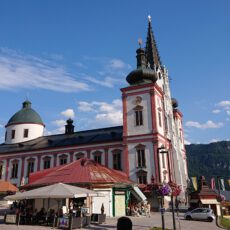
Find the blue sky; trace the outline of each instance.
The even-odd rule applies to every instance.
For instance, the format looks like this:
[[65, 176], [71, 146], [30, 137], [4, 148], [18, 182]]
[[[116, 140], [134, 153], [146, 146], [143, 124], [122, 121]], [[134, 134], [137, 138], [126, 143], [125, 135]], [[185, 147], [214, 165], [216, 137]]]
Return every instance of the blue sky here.
[[191, 1], [177, 0], [173, 1], [139, 0], [118, 0], [114, 1], [102, 0], [94, 1], [86, 0], [82, 1], [46, 0], [37, 1], [25, 0], [1, 0], [0, 5], [0, 142], [4, 141], [5, 126], [12, 115], [22, 107], [22, 102], [27, 98], [32, 102], [32, 106], [41, 116], [46, 126], [46, 134], [63, 133], [65, 122], [71, 116], [74, 120], [75, 130], [84, 130], [101, 127], [120, 125], [122, 120], [120, 88], [128, 85], [125, 79], [127, 74], [136, 67], [135, 51], [138, 47], [138, 39], [142, 38], [145, 42], [147, 31], [147, 16], [152, 15], [152, 24], [162, 62], [169, 71], [171, 82], [171, 93], [179, 102], [179, 108], [184, 115], [183, 120], [186, 143], [206, 143], [222, 140], [230, 140], [229, 134], [230, 128], [230, 94], [229, 90], [230, 82], [230, 0], [195, 0]]

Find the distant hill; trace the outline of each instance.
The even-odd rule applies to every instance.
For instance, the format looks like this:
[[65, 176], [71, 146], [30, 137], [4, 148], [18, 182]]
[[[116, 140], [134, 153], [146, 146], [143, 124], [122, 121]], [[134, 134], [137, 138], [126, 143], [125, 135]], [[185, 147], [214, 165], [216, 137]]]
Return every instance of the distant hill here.
[[219, 176], [225, 180], [225, 186], [226, 190], [230, 190], [230, 186], [228, 185], [227, 180], [230, 179], [230, 141], [223, 141], [207, 144], [192, 144], [186, 146], [187, 156], [188, 165], [189, 177], [197, 176], [198, 178], [201, 176], [205, 176], [207, 184], [209, 184], [212, 177], [216, 177], [216, 187], [217, 185], [217, 176]]

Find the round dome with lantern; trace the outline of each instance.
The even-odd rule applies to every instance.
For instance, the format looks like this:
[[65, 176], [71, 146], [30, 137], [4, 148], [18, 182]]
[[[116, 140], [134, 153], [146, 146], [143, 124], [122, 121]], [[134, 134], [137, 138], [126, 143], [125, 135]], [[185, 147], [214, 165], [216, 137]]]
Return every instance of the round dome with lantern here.
[[27, 100], [22, 103], [23, 104], [22, 109], [15, 113], [9, 120], [6, 126], [5, 144], [11, 144], [18, 143], [34, 139], [39, 137], [43, 135], [44, 127], [45, 126], [40, 116], [35, 110], [31, 108], [31, 102]]

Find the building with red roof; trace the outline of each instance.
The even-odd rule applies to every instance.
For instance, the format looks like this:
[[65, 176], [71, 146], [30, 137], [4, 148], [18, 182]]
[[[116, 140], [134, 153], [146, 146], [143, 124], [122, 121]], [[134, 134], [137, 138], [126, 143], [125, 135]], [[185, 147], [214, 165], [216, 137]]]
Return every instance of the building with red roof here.
[[[116, 173], [116, 177], [105, 173], [107, 169], [98, 167], [103, 173], [99, 171], [95, 172], [93, 163], [90, 167], [82, 167], [79, 172], [72, 168], [75, 173], [70, 174], [70, 168], [76, 163], [71, 163], [81, 158], [89, 158], [108, 168], [122, 171], [131, 180], [138, 184], [150, 185], [153, 178], [156, 183], [161, 184], [172, 181], [181, 187], [180, 199], [185, 199], [188, 175], [182, 120], [183, 114], [179, 111], [177, 100], [171, 97], [169, 76], [166, 67], [162, 64], [154, 35], [152, 29], [151, 16], [148, 20], [147, 38], [145, 48], [140, 46], [136, 51], [137, 67], [127, 75], [126, 80], [128, 85], [121, 89], [123, 120], [123, 124], [120, 126], [81, 131], [74, 131], [73, 119], [68, 119], [65, 128], [65, 133], [45, 136], [43, 134], [45, 125], [39, 114], [32, 109], [31, 102], [27, 100], [23, 104], [22, 108], [11, 117], [6, 125], [5, 143], [0, 144], [0, 178], [18, 186], [28, 183], [30, 173], [41, 171], [35, 177], [44, 176], [37, 181], [32, 179], [31, 184], [42, 183], [50, 183], [56, 181], [78, 182], [86, 185], [90, 182], [102, 186], [108, 184], [120, 176]], [[50, 171], [47, 176], [43, 170], [70, 163], [66, 172], [64, 167]], [[156, 196], [152, 196], [152, 205], [160, 205]]]

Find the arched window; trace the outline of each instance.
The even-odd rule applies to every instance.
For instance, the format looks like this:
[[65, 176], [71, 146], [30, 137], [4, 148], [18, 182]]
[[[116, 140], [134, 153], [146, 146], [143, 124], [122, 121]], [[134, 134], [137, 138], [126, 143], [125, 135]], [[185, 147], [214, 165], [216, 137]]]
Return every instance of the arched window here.
[[11, 178], [13, 178], [13, 179], [18, 177], [18, 169], [19, 161], [17, 160], [13, 160], [12, 163]]
[[137, 167], [146, 167], [146, 161], [145, 150], [145, 146], [140, 144], [135, 147], [136, 149], [137, 165]]
[[67, 155], [65, 154], [63, 154], [59, 156], [59, 165], [62, 165], [67, 164]]
[[27, 177], [29, 177], [29, 174], [33, 172], [34, 172], [35, 160], [34, 158], [31, 158], [27, 160]]
[[43, 158], [43, 168], [46, 169], [50, 168], [51, 166], [51, 157], [47, 156]]
[[147, 184], [147, 172], [143, 170], [141, 170], [137, 172], [137, 177], [139, 185], [140, 184]]
[[100, 164], [102, 163], [102, 152], [98, 151], [95, 151], [93, 154], [94, 161], [95, 161]]
[[143, 106], [138, 105], [134, 108], [135, 118], [135, 124], [136, 126], [140, 126], [143, 125]]
[[121, 152], [123, 151], [119, 150], [113, 150], [113, 168], [117, 170], [122, 170], [121, 163]]

